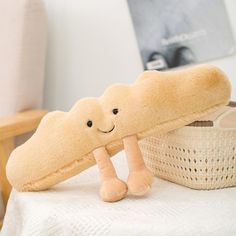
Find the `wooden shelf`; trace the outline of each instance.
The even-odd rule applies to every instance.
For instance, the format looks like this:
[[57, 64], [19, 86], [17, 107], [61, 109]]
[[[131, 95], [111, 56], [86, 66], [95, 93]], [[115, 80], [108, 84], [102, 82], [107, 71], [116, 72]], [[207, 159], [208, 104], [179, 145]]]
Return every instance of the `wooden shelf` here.
[[30, 111], [26, 111], [18, 113], [12, 116], [0, 118], [0, 140], [5, 140], [9, 138], [18, 136], [27, 133], [36, 129], [40, 122], [43, 117], [47, 112], [46, 110], [28, 110]]
[[[28, 111], [21, 112], [11, 116], [0, 118], [0, 185], [2, 192], [3, 201], [5, 209], [7, 205], [8, 200], [11, 190], [11, 186], [8, 181], [6, 175], [6, 165], [9, 157], [14, 148], [14, 140], [16, 136], [22, 135], [32, 131], [36, 130], [41, 120], [47, 112], [46, 110], [30, 110]], [[3, 221], [4, 220], [0, 220], [0, 229], [2, 225]]]

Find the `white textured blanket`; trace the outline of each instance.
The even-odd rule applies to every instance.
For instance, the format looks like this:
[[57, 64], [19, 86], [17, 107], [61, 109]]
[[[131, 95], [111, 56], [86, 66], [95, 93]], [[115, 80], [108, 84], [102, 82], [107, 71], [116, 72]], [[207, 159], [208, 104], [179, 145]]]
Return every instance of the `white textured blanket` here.
[[[78, 235], [82, 236], [111, 235], [124, 236], [129, 235], [154, 236], [205, 235], [231, 236], [236, 236], [236, 188], [230, 188], [221, 190], [207, 191], [198, 191], [179, 186], [159, 179], [157, 179], [149, 196], [140, 198], [129, 196], [125, 199], [119, 202], [113, 203], [105, 203], [100, 200], [97, 193], [99, 189], [99, 177], [96, 165], [78, 176], [56, 186], [49, 191], [34, 193], [20, 193], [13, 191], [10, 198], [1, 235], [6, 236], [73, 236]], [[113, 159], [118, 171], [119, 176], [125, 179], [128, 173], [125, 160], [124, 154], [121, 153]]]

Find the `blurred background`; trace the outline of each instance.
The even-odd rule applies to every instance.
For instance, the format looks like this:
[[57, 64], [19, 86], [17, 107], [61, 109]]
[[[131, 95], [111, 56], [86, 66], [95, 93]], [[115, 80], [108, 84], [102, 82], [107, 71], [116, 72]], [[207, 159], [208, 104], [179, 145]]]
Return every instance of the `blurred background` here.
[[128, 0], [131, 15], [143, 63], [145, 69], [151, 69], [164, 70], [194, 63], [199, 63], [231, 55], [235, 52], [235, 44], [228, 15], [224, 1], [220, 0], [199, 0], [195, 1], [183, 0], [158, 0], [144, 1]]
[[[147, 68], [152, 69], [161, 64], [161, 69], [171, 69], [177, 66], [186, 65], [186, 57], [188, 62], [195, 63], [204, 62], [213, 64], [225, 71], [231, 81], [233, 90], [232, 100], [236, 100], [236, 66], [235, 43], [234, 39], [236, 35], [236, 0], [175, 0], [171, 1], [155, 0], [65, 0], [0, 0], [0, 118], [5, 117], [20, 111], [42, 107], [49, 110], [59, 110], [68, 111], [78, 99], [87, 96], [100, 96], [106, 87], [114, 83], [132, 83], [143, 70]], [[195, 44], [179, 45], [185, 57], [177, 57], [178, 65], [174, 62], [170, 63], [173, 48], [166, 53], [160, 46], [159, 40], [166, 45], [173, 40], [171, 33], [183, 34], [178, 29], [187, 31], [189, 26], [195, 33], [190, 36], [204, 36], [209, 33], [208, 38]], [[17, 134], [11, 138], [11, 148], [7, 153], [4, 165], [13, 146]], [[195, 27], [200, 22], [204, 25], [203, 30], [196, 31]], [[0, 215], [3, 215], [3, 209], [0, 209]], [[8, 194], [11, 189], [8, 185]], [[164, 41], [160, 36], [165, 36]], [[4, 172], [4, 168], [0, 175]]]
[[[45, 0], [48, 16], [49, 29], [45, 79], [44, 102], [44, 106], [49, 109], [58, 109], [67, 110], [80, 98], [86, 96], [99, 96], [104, 90], [109, 85], [117, 82], [130, 83], [134, 81], [139, 73], [143, 71], [143, 65], [129, 8], [126, 0], [102, 0], [98, 1], [86, 0]], [[207, 61], [218, 66], [224, 70], [231, 80], [233, 87], [233, 99], [236, 99], [236, 54], [219, 59]], [[233, 0], [225, 0], [225, 6], [229, 19], [233, 34], [236, 35], [236, 2]], [[215, 29], [217, 29], [217, 22], [211, 22]], [[211, 4], [217, 3], [218, 5], [219, 1], [212, 0]], [[142, 1], [134, 0], [134, 4]], [[197, 1], [192, 0], [193, 3]]]

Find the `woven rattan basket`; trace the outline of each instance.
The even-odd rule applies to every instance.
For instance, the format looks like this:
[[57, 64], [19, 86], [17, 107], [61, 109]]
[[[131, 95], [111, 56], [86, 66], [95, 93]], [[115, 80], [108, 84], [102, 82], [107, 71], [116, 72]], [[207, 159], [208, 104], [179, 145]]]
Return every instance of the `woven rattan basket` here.
[[187, 126], [164, 135], [155, 135], [145, 139], [139, 143], [147, 165], [156, 176], [194, 189], [213, 189], [236, 186], [236, 107], [236, 103], [230, 103], [230, 107], [225, 107], [225, 110], [215, 115], [215, 119], [195, 122]]

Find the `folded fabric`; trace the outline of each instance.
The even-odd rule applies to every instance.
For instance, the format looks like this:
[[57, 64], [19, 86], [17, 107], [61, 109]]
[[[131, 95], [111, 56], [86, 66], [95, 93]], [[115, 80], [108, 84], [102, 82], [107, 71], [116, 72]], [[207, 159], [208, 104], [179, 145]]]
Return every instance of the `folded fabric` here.
[[77, 174], [95, 164], [94, 152], [97, 148], [104, 147], [110, 156], [112, 156], [123, 149], [124, 144], [122, 140], [126, 137], [135, 135], [138, 140], [157, 132], [164, 133], [179, 128], [192, 122], [210, 113], [227, 104], [230, 98], [231, 89], [230, 84], [225, 74], [217, 68], [209, 65], [201, 65], [190, 68], [176, 71], [165, 72], [149, 71], [144, 72], [133, 85], [129, 85], [119, 84], [109, 87], [100, 98], [86, 98], [82, 99], [75, 104], [69, 112], [62, 112], [58, 111], [52, 112], [45, 116], [34, 135], [24, 144], [13, 151], [9, 159], [7, 166], [7, 175], [9, 180], [13, 187], [20, 191], [36, 191], [46, 189]]

